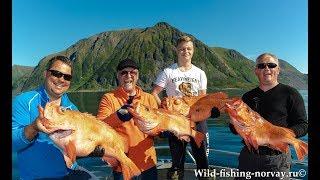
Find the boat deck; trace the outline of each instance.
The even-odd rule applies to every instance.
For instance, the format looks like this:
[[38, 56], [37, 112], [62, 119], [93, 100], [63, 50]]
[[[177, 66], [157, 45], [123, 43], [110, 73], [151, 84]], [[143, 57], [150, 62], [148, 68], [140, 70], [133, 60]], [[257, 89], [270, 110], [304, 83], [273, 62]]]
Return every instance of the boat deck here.
[[[226, 177], [222, 177], [214, 176], [214, 171], [219, 172], [223, 169], [226, 172], [230, 172], [232, 168], [217, 166], [210, 165], [209, 170], [209, 172], [211, 172], [211, 174], [209, 173], [205, 179], [210, 180], [220, 180], [218, 179], [231, 180], [235, 178]], [[184, 176], [184, 180], [193, 180], [197, 179], [195, 174], [196, 166], [194, 163], [185, 163]], [[166, 176], [168, 171], [171, 166], [171, 162], [164, 163], [158, 162], [157, 168], [158, 170], [158, 179], [162, 180], [163, 179], [167, 179], [167, 177]]]

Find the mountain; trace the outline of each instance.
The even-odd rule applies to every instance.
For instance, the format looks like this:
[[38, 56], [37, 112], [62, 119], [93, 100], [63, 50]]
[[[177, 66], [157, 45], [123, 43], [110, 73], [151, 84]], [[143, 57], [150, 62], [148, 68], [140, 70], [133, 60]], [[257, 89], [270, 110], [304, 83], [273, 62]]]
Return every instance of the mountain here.
[[283, 60], [279, 59], [280, 66], [281, 68], [279, 77], [279, 81], [294, 87], [298, 89], [307, 89], [308, 87], [308, 78], [307, 74], [300, 73], [298, 70], [287, 62]]
[[14, 94], [21, 91], [23, 83], [29, 78], [34, 68], [34, 67], [29, 66], [13, 65], [12, 68], [12, 88], [13, 94]]
[[[253, 70], [255, 65], [254, 61], [248, 59], [235, 50], [223, 48], [215, 47], [211, 49], [216, 52], [219, 56], [227, 61], [229, 66], [238, 71], [235, 72], [241, 72], [246, 75], [242, 78], [249, 78], [251, 79], [247, 81], [258, 82], [254, 80], [257, 80], [254, 74], [253, 75]], [[307, 89], [308, 87], [308, 75], [300, 72], [294, 67], [284, 60], [280, 59], [279, 58], [279, 63], [281, 68], [279, 76], [279, 82], [292, 86], [298, 89]], [[241, 74], [237, 74], [240, 75], [241, 77]]]
[[[140, 66], [140, 76], [139, 85], [147, 91], [151, 90], [152, 84], [159, 72], [176, 61], [177, 57], [174, 51], [175, 44], [178, 38], [183, 35], [188, 35], [194, 38], [195, 52], [193, 58], [193, 64], [194, 64], [205, 71], [208, 79], [208, 91], [216, 88], [235, 87], [248, 89], [256, 86], [258, 82], [253, 72], [254, 62], [248, 59], [235, 50], [215, 47], [213, 48], [208, 46], [191, 35], [183, 32], [165, 22], [161, 22], [151, 27], [136, 29], [128, 29], [124, 30], [103, 32], [87, 38], [80, 40], [65, 50], [54, 54], [49, 55], [40, 60], [39, 64], [35, 67], [30, 77], [24, 82], [22, 90], [25, 91], [33, 88], [37, 86], [42, 82], [43, 78], [42, 74], [45, 69], [45, 65], [50, 58], [55, 55], [60, 54], [68, 56], [74, 62], [73, 71], [73, 78], [70, 91], [87, 90], [108, 90], [113, 89], [116, 85], [116, 66], [119, 61], [128, 57], [137, 61]], [[284, 61], [282, 61], [288, 71], [284, 71], [282, 79], [285, 83], [290, 83], [297, 85], [301, 88], [307, 88], [306, 78], [300, 78], [305, 76]]]

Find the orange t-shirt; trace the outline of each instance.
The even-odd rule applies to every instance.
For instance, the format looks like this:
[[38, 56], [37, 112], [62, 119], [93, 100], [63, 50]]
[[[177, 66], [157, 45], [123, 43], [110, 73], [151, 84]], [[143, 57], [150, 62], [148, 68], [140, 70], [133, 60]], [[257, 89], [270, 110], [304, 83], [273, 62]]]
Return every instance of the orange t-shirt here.
[[[150, 168], [155, 166], [157, 161], [155, 148], [154, 147], [153, 137], [145, 134], [139, 130], [132, 119], [128, 121], [124, 122], [119, 119], [116, 113], [117, 110], [121, 108], [128, 101], [129, 97], [123, 89], [120, 87], [109, 93], [104, 94], [100, 102], [97, 115], [97, 118], [107, 123], [117, 131], [121, 135], [126, 139], [129, 147], [127, 155], [137, 166], [140, 170], [142, 172]], [[153, 108], [158, 108], [158, 106], [154, 96], [148, 93], [144, 92], [140, 87], [136, 86], [136, 94], [133, 100], [133, 105], [135, 102], [139, 102], [144, 105], [149, 106]], [[121, 167], [119, 166], [113, 169], [121, 173]]]

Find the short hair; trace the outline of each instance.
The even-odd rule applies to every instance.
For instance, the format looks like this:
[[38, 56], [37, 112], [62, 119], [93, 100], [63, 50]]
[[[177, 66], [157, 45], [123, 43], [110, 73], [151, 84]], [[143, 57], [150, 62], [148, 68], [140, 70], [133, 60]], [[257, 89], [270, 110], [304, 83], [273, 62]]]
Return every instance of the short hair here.
[[190, 37], [186, 35], [182, 36], [177, 40], [176, 47], [181, 43], [184, 42], [189, 42], [189, 41], [193, 42], [193, 39]]
[[59, 60], [60, 61], [61, 61], [66, 64], [72, 68], [72, 62], [68, 57], [60, 55], [58, 55], [53, 57], [49, 60], [49, 61], [47, 65], [47, 70], [49, 70], [52, 66], [54, 63], [55, 62]]
[[256, 58], [256, 64], [257, 64], [263, 59], [266, 57], [269, 57], [267, 56], [274, 58], [278, 65], [279, 63], [277, 56], [273, 55], [275, 54], [268, 53], [264, 53], [260, 55]]

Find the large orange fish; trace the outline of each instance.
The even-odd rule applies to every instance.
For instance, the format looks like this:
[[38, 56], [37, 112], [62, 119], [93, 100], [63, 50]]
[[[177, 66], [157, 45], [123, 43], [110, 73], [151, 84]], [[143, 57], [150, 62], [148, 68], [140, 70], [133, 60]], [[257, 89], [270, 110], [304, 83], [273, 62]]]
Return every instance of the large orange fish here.
[[117, 159], [120, 163], [123, 173], [124, 179], [129, 179], [140, 174], [140, 171], [137, 167], [125, 154], [128, 148], [123, 138], [110, 126], [96, 118], [96, 117], [86, 113], [82, 113], [78, 111], [66, 110], [62, 108], [54, 103], [47, 103], [44, 110], [39, 106], [39, 113], [43, 113], [45, 119], [41, 122], [49, 136], [63, 151], [65, 161], [69, 168], [75, 161], [77, 156], [83, 157], [88, 155], [99, 145], [104, 148], [105, 152], [104, 156], [102, 158], [107, 161], [113, 158]]
[[185, 116], [190, 118], [191, 121], [196, 122], [202, 121], [208, 119], [211, 115], [211, 109], [214, 107], [218, 108], [221, 112], [224, 112], [225, 104], [225, 103], [230, 101], [227, 94], [226, 94], [222, 92], [217, 92], [215, 93], [210, 93], [205, 95], [195, 96], [172, 97], [165, 97], [161, 102], [161, 107], [168, 110], [173, 112], [177, 112]]
[[128, 108], [128, 110], [134, 117], [135, 123], [141, 131], [147, 134], [155, 136], [164, 131], [169, 131], [179, 138], [190, 142], [189, 136], [193, 137], [198, 147], [200, 147], [201, 143], [205, 137], [204, 134], [193, 129], [194, 125], [194, 122], [192, 122], [186, 117], [180, 114], [176, 113], [163, 109], [158, 109], [152, 108], [138, 103], [134, 104], [134, 108]]
[[305, 155], [308, 153], [308, 144], [296, 138], [294, 132], [290, 129], [274, 125], [269, 122], [262, 117], [256, 112], [254, 111], [246, 104], [240, 99], [238, 99], [226, 104], [226, 110], [230, 117], [230, 122], [234, 125], [235, 129], [242, 138], [250, 151], [253, 148], [257, 150], [259, 146], [267, 146], [273, 149], [278, 150], [282, 152], [288, 153], [289, 149], [289, 144], [293, 145], [299, 160], [303, 160]]

